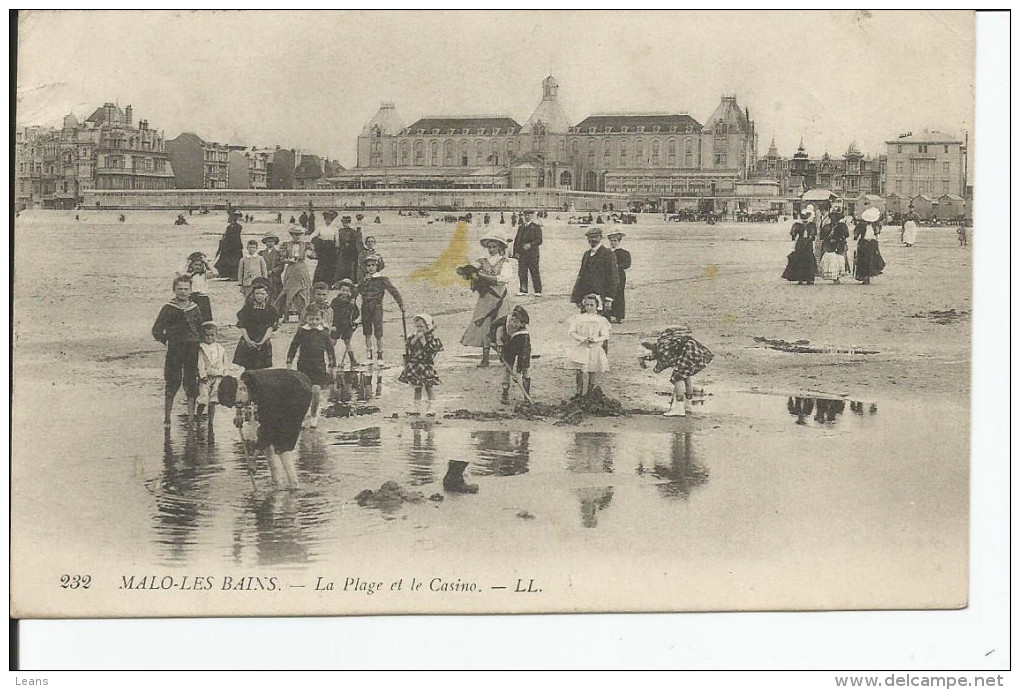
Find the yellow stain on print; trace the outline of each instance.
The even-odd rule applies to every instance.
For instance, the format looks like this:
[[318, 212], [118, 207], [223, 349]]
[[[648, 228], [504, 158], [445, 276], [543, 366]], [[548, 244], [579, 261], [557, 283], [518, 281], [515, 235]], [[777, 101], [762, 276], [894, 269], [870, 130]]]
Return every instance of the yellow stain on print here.
[[705, 277], [711, 280], [717, 279], [719, 272], [719, 266], [716, 264], [711, 264], [706, 267], [704, 273]]
[[431, 265], [420, 268], [411, 274], [411, 279], [427, 282], [440, 287], [463, 286], [466, 282], [456, 274], [456, 268], [471, 262], [468, 252], [469, 242], [469, 233], [467, 223], [462, 221], [458, 223], [447, 247]]

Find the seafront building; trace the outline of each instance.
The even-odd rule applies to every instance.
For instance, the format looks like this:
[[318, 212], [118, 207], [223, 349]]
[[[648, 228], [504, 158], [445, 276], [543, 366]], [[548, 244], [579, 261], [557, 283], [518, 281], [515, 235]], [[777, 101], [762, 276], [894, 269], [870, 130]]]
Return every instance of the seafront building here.
[[407, 125], [392, 102], [383, 103], [358, 136], [356, 167], [333, 175], [329, 181], [336, 188], [550, 189], [618, 193], [644, 198], [656, 204], [686, 198], [734, 197], [739, 183], [754, 175], [757, 139], [754, 121], [733, 95], [725, 95], [704, 125], [687, 113], [617, 113], [592, 115], [572, 125], [559, 103], [557, 80], [552, 75], [542, 81], [542, 99], [523, 126], [508, 115], [470, 115], [423, 117]]
[[166, 150], [164, 133], [151, 127], [145, 118], [135, 123], [132, 105], [123, 109], [112, 103], [105, 103], [80, 123], [73, 113], [66, 115], [60, 128], [21, 127], [16, 129], [15, 154], [15, 207], [19, 209], [36, 206], [44, 208], [70, 209], [83, 202], [85, 193], [91, 190], [166, 190], [174, 187], [174, 173]]

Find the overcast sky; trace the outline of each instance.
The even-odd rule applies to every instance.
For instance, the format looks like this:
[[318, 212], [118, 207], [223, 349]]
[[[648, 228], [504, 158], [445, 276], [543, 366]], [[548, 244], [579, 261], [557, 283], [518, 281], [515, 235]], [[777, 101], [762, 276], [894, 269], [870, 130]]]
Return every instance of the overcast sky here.
[[394, 100], [405, 123], [434, 114], [507, 114], [523, 124], [541, 98], [541, 81], [551, 70], [559, 82], [563, 108], [574, 123], [595, 112], [686, 112], [704, 124], [723, 94], [735, 94], [757, 123], [761, 155], [774, 135], [781, 154], [791, 156], [802, 136], [811, 156], [843, 153], [852, 139], [867, 153], [885, 152], [884, 142], [902, 132], [931, 128], [958, 135], [973, 128], [974, 22], [972, 13], [763, 12], [759, 13], [575, 12], [99, 12], [22, 12], [18, 55], [18, 124], [56, 124], [71, 110], [81, 119], [106, 100], [134, 106], [135, 119], [144, 118], [171, 138], [190, 130], [207, 140], [265, 146], [278, 144], [337, 157], [346, 166], [354, 165], [356, 137], [382, 101]]

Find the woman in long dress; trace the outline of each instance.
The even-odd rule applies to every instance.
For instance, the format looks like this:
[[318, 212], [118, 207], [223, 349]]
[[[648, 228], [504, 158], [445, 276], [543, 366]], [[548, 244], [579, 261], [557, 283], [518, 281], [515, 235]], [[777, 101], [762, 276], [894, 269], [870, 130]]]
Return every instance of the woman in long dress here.
[[916, 242], [917, 229], [916, 214], [910, 214], [903, 223], [901, 236], [903, 244], [911, 248]]
[[610, 311], [610, 320], [621, 324], [625, 317], [625, 292], [627, 276], [626, 271], [631, 267], [632, 261], [630, 252], [619, 246], [622, 239], [626, 234], [622, 232], [612, 232], [607, 235], [611, 248], [615, 255], [619, 276], [619, 281], [615, 296]]
[[304, 231], [299, 225], [291, 225], [288, 231], [291, 236], [291, 241], [285, 243], [281, 249], [281, 260], [285, 267], [283, 277], [283, 287], [275, 305], [277, 311], [282, 317], [284, 322], [288, 322], [288, 313], [295, 312], [300, 315], [311, 300], [310, 295], [312, 280], [305, 260], [311, 245], [303, 237]]
[[337, 227], [334, 223], [337, 215], [337, 211], [324, 211], [323, 216], [324, 224], [316, 227], [305, 239], [311, 243], [317, 258], [317, 262], [312, 280], [314, 283], [323, 282], [331, 285], [339, 280], [335, 278], [337, 268], [339, 247]]
[[858, 241], [854, 269], [854, 277], [863, 284], [870, 284], [871, 278], [882, 273], [886, 264], [880, 253], [877, 237], [881, 232], [879, 221], [881, 214], [876, 208], [872, 207], [864, 211], [861, 216], [861, 220], [857, 223], [854, 234], [854, 239]]
[[478, 299], [470, 321], [460, 341], [465, 347], [482, 347], [482, 358], [479, 367], [488, 367], [491, 344], [490, 333], [493, 322], [508, 315], [511, 309], [507, 287], [516, 277], [511, 261], [506, 257], [507, 240], [493, 235], [482, 237], [481, 243], [488, 253], [473, 264], [477, 272], [472, 281], [472, 289], [478, 292]]
[[849, 236], [849, 232], [841, 215], [836, 214], [822, 243], [822, 254], [820, 264], [820, 274], [823, 279], [830, 280], [835, 284], [839, 284], [842, 276], [846, 274], [846, 241]]
[[232, 214], [228, 225], [220, 240], [215, 262], [215, 268], [218, 276], [232, 280], [237, 280], [238, 265], [243, 255], [243, 250], [241, 234], [242, 227], [237, 221], [237, 216]]
[[783, 278], [789, 281], [796, 281], [798, 285], [803, 284], [813, 284], [817, 270], [817, 265], [813, 248], [813, 240], [816, 235], [815, 225], [812, 220], [814, 214], [813, 207], [809, 206], [806, 210], [802, 212], [800, 220], [794, 223], [790, 232], [791, 239], [795, 241], [795, 248], [788, 256], [788, 263], [782, 275]]

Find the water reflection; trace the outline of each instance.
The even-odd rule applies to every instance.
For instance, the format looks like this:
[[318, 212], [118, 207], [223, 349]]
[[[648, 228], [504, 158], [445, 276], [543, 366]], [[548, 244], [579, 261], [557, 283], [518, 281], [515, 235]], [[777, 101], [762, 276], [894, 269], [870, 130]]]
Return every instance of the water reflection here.
[[166, 547], [165, 559], [172, 561], [180, 561], [186, 558], [195, 542], [200, 522], [210, 511], [204, 501], [209, 497], [208, 475], [213, 468], [209, 453], [199, 448], [195, 431], [189, 432], [180, 453], [175, 446], [170, 429], [164, 431], [163, 458], [163, 470], [156, 492], [156, 509], [154, 515], [157, 542]]
[[611, 433], [601, 432], [576, 432], [574, 436], [573, 443], [567, 452], [567, 470], [576, 473], [612, 473], [614, 461], [613, 456], [613, 444], [617, 435]]
[[[656, 461], [650, 472], [654, 477], [665, 481], [656, 485], [664, 498], [688, 498], [692, 489], [707, 482], [710, 474], [706, 468], [697, 462], [694, 450], [693, 434], [689, 432], [681, 433], [677, 432], [672, 435], [670, 445], [669, 466]], [[639, 466], [639, 473], [643, 473], [643, 468]]]
[[412, 443], [408, 453], [408, 461], [410, 468], [410, 483], [415, 486], [430, 484], [436, 481], [435, 466], [436, 445], [435, 440], [435, 429], [431, 425], [424, 428], [412, 428]]
[[603, 487], [583, 487], [576, 490], [580, 500], [580, 508], [582, 524], [584, 528], [595, 528], [598, 524], [598, 512], [605, 510], [609, 507], [614, 493], [612, 485]]
[[529, 471], [530, 449], [530, 432], [503, 431], [499, 430], [471, 431], [471, 439], [477, 450], [477, 467], [474, 473], [481, 475], [510, 476], [525, 474]]
[[[246, 503], [246, 513], [254, 516], [257, 560], [258, 565], [275, 565], [293, 563], [304, 563], [309, 561], [309, 553], [299, 508], [299, 499], [295, 492], [287, 491], [274, 491], [265, 496], [250, 495]], [[313, 512], [322, 515], [320, 511]]]
[[[794, 397], [787, 397], [787, 409], [789, 414], [796, 417], [796, 423], [800, 425], [807, 425], [810, 419], [819, 424], [826, 424], [835, 423], [840, 415], [844, 413], [847, 401], [841, 399]], [[864, 415], [864, 402], [850, 401], [849, 405], [852, 412], [859, 415]], [[869, 407], [869, 415], [877, 414], [878, 409], [876, 404], [872, 403]]]

